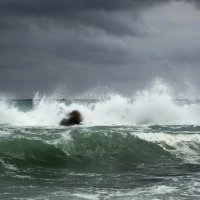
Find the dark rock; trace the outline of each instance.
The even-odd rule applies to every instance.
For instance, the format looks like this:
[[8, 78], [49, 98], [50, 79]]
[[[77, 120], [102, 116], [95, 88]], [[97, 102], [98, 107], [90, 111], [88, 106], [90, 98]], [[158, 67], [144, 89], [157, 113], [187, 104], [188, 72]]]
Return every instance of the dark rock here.
[[79, 124], [82, 122], [82, 116], [80, 112], [76, 110], [73, 111], [68, 114], [68, 118], [64, 118], [60, 123], [61, 126], [69, 126]]

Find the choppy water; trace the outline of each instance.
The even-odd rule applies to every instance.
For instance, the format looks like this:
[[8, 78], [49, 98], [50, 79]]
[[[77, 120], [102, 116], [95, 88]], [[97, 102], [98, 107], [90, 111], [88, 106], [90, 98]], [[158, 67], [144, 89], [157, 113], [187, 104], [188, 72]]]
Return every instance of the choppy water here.
[[[90, 199], [107, 200], [118, 199], [122, 200], [143, 199], [200, 199], [200, 105], [198, 101], [176, 100], [166, 93], [145, 92], [131, 100], [117, 95], [101, 101], [92, 100], [64, 101], [57, 101], [46, 98], [29, 100], [0, 100], [0, 199], [60, 199], [81, 200]], [[69, 112], [76, 108], [83, 114], [83, 125], [70, 127], [59, 127], [59, 121]]]

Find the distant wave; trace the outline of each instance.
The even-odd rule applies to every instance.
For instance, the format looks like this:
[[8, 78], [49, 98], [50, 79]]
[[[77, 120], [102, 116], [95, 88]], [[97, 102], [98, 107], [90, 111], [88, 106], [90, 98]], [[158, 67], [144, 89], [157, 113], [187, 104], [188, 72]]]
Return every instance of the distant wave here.
[[119, 95], [114, 95], [110, 94], [109, 97], [103, 100], [92, 102], [84, 100], [77, 102], [72, 102], [68, 104], [45, 97], [38, 99], [37, 96], [33, 99], [33, 107], [25, 111], [20, 109], [17, 105], [10, 104], [6, 99], [0, 101], [0, 124], [10, 124], [20, 126], [58, 126], [61, 119], [67, 115], [71, 111], [75, 109], [79, 110], [83, 116], [83, 125], [89, 126], [102, 125], [126, 125], [149, 124], [167, 125], [200, 124], [200, 105], [198, 102], [194, 103], [189, 103], [177, 102], [163, 85], [157, 83], [150, 89], [138, 92], [135, 96], [130, 99]]

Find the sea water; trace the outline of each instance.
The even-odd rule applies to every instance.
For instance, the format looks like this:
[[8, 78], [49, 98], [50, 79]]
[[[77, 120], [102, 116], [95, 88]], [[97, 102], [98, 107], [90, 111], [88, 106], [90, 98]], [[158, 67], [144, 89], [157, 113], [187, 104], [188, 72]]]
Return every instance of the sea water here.
[[[65, 99], [61, 100], [44, 97], [37, 97], [27, 100], [12, 100], [4, 99], [0, 100], [0, 199], [31, 199], [40, 200], [47, 199], [66, 200], [114, 200], [171, 199], [200, 199], [200, 105], [197, 100], [175, 99], [167, 91], [154, 88], [137, 93], [134, 97], [128, 98], [119, 95], [111, 95], [104, 99], [89, 100], [85, 99], [74, 100]], [[67, 127], [60, 127], [58, 122], [70, 112], [75, 109], [80, 111], [83, 117], [82, 125]]]

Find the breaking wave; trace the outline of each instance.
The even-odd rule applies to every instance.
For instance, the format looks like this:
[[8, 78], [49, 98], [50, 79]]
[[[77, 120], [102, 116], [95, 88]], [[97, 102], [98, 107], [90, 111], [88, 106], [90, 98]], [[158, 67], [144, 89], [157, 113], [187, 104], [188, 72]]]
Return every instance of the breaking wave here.
[[191, 102], [180, 100], [175, 100], [165, 85], [158, 84], [147, 90], [136, 93], [133, 97], [129, 98], [124, 97], [118, 94], [112, 95], [102, 100], [91, 101], [89, 100], [72, 101], [67, 103], [65, 101], [55, 100], [45, 97], [41, 97], [36, 96], [33, 100], [33, 104], [31, 108], [26, 110], [21, 109], [17, 104], [9, 103], [8, 100], [0, 100], [0, 124], [10, 124], [20, 126], [58, 126], [61, 119], [67, 115], [71, 111], [75, 109], [79, 110], [83, 116], [83, 125], [89, 126], [104, 125], [127, 125], [150, 124], [167, 125], [200, 124], [200, 104], [196, 101]]

